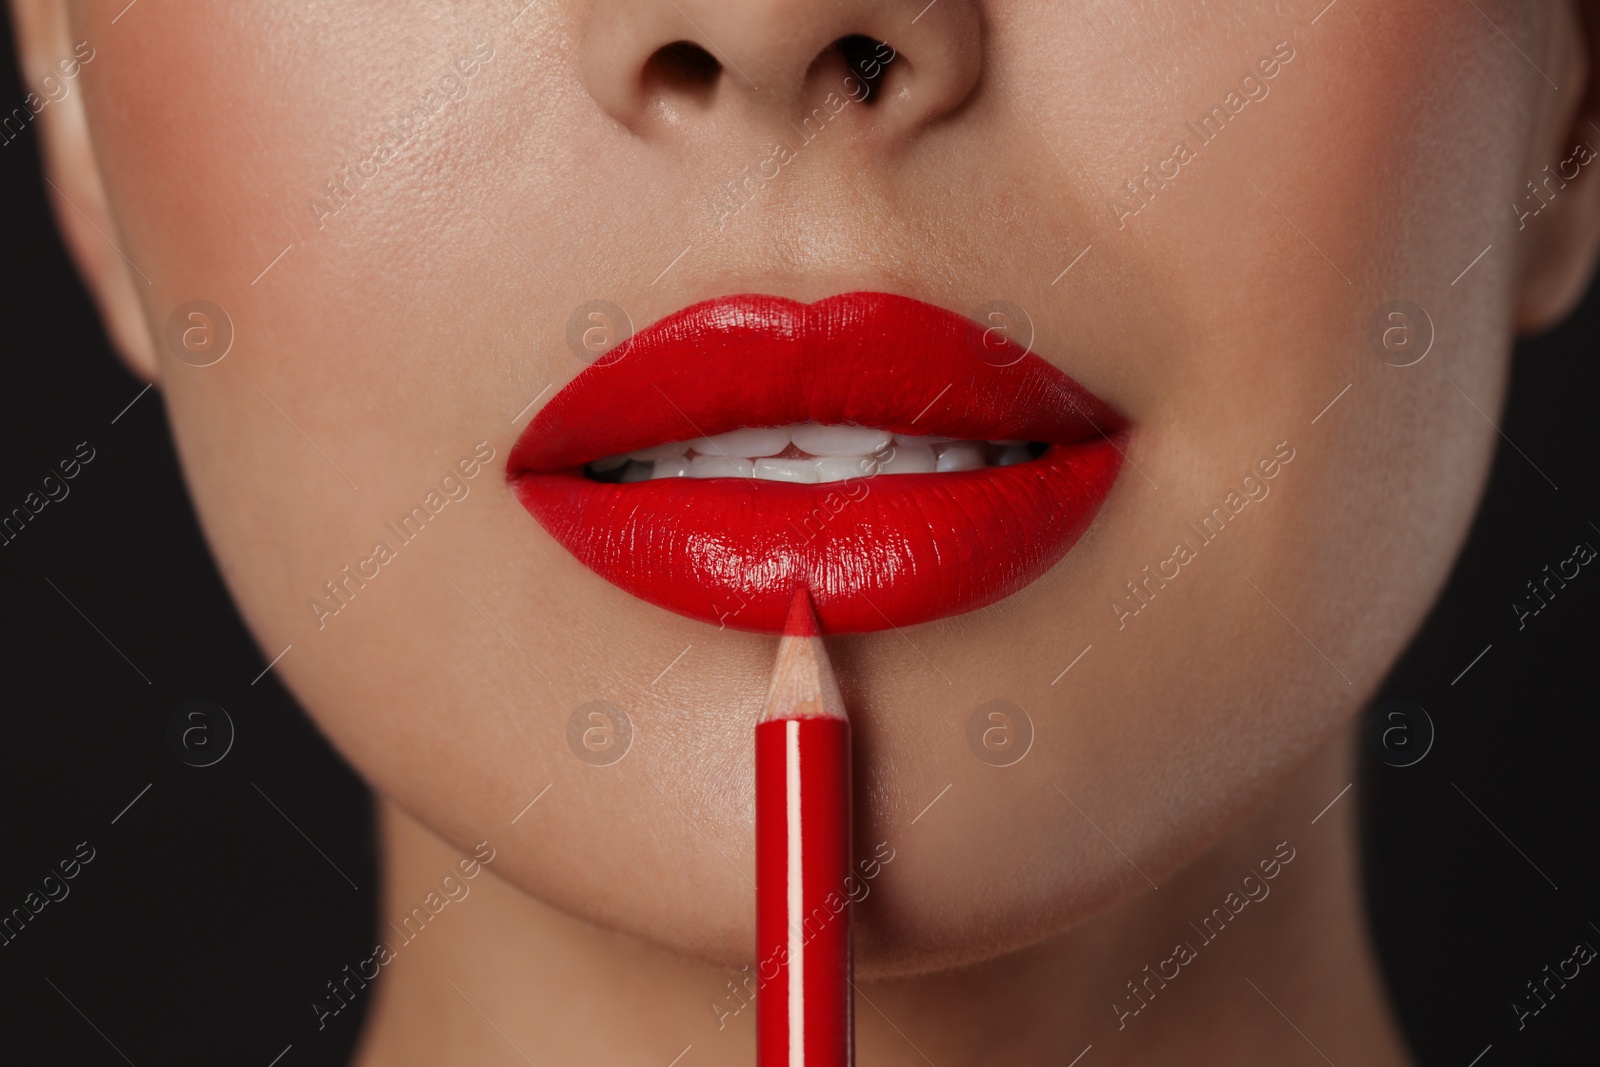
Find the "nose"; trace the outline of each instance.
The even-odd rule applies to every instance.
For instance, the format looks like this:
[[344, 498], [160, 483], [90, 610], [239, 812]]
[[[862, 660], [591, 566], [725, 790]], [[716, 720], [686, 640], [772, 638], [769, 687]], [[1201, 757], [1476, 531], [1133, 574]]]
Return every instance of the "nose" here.
[[907, 136], [959, 107], [972, 92], [982, 69], [982, 28], [973, 0], [666, 0], [594, 0], [581, 33], [579, 67], [585, 87], [599, 106], [625, 127], [643, 136], [688, 126], [725, 126], [761, 117], [780, 122], [818, 102], [830, 92], [866, 105], [854, 118], [879, 138]]

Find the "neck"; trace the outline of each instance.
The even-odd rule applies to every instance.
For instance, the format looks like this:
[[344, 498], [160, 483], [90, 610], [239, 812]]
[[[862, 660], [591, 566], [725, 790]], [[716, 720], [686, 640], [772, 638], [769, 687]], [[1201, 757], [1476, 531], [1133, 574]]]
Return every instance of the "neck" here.
[[[1334, 1062], [1400, 1066], [1409, 1062], [1386, 1002], [1365, 921], [1360, 892], [1354, 790], [1310, 822], [1354, 777], [1354, 746], [1342, 735], [1311, 761], [1278, 796], [1184, 869], [1102, 916], [1025, 950], [962, 971], [860, 984], [855, 1012], [860, 1061], [889, 1065], [1064, 1064], [1092, 1044], [1092, 1067], [1142, 1063]], [[690, 1045], [682, 1067], [747, 1066], [754, 1054], [754, 1009], [743, 1008], [730, 971], [681, 959], [569, 918], [508, 885], [487, 865], [468, 881], [469, 895], [443, 906], [419, 934], [399, 924], [463, 857], [393, 805], [379, 803], [384, 885], [378, 930], [394, 954], [381, 973], [356, 1066], [373, 1067], [469, 1062], [487, 1067], [549, 1062], [670, 1063]]]

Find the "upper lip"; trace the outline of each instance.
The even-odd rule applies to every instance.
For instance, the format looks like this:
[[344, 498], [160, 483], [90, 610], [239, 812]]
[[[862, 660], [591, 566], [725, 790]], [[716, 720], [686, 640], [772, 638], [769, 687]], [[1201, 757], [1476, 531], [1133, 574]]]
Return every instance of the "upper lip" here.
[[[533, 418], [511, 451], [506, 470], [523, 505], [576, 559], [635, 596], [694, 618], [769, 633], [781, 629], [796, 588], [808, 588], [825, 631], [858, 632], [915, 624], [983, 606], [1015, 592], [1047, 571], [1087, 528], [1116, 480], [1127, 423], [1118, 413], [1052, 365], [965, 317], [907, 297], [858, 291], [808, 304], [752, 294], [706, 301], [660, 320], [578, 375]], [[739, 429], [797, 423], [862, 426], [909, 436], [1046, 443], [1043, 456], [1016, 465], [930, 474], [886, 473], [867, 479], [801, 484], [731, 477], [605, 483], [584, 477], [581, 467], [593, 460]]]
[[963, 317], [907, 298], [877, 293], [849, 293], [808, 304], [768, 296], [748, 295], [703, 302], [666, 317], [634, 336], [619, 359], [616, 352], [584, 370], [542, 409], [520, 437], [509, 458], [508, 473], [569, 471], [593, 460], [669, 442], [704, 437], [747, 426], [772, 426], [805, 422], [860, 425], [903, 434], [982, 440], [1014, 439], [1068, 444], [1116, 432], [1126, 421], [1100, 399], [1051, 366]]

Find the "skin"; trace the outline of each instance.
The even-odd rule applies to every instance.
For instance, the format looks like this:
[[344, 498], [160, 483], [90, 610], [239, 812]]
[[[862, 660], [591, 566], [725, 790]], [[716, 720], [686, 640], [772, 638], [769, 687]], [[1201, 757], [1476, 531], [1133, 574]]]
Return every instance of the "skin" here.
[[[649, 2], [339, 4], [139, 3], [15, 1], [28, 84], [87, 39], [96, 55], [39, 118], [60, 225], [125, 360], [161, 389], [206, 535], [243, 614], [283, 681], [381, 797], [385, 919], [403, 917], [480, 840], [496, 850], [471, 892], [383, 971], [358, 1063], [645, 1062], [748, 1063], [754, 1011], [721, 1019], [712, 1005], [752, 949], [751, 726], [763, 696], [775, 641], [689, 622], [633, 600], [572, 561], [519, 507], [501, 479], [505, 454], [534, 409], [583, 368], [563, 341], [569, 312], [594, 297], [616, 300], [638, 326], [711, 295], [761, 290], [803, 300], [869, 287], [966, 310], [998, 297], [1027, 309], [1041, 352], [1131, 419], [1128, 466], [1087, 537], [1047, 576], [1000, 604], [951, 620], [830, 643], [858, 736], [858, 851], [894, 850], [856, 916], [862, 1063], [1061, 1063], [1092, 1042], [1096, 1063], [1320, 1062], [1405, 1063], [1360, 915], [1351, 795], [1309, 822], [1356, 774], [1352, 722], [1437, 596], [1485, 485], [1513, 336], [1562, 317], [1588, 282], [1600, 237], [1600, 190], [1584, 173], [1521, 229], [1511, 203], [1595, 131], [1588, 4], [1424, 1], [1319, 3], [937, 3]], [[722, 224], [706, 202], [847, 75], [828, 43], [851, 33], [889, 41], [898, 52], [874, 105], [853, 104], [750, 204]], [[320, 630], [307, 603], [483, 440], [497, 459]], [[1123, 226], [1107, 201], [1285, 40], [1295, 50], [1256, 99]], [[494, 48], [435, 121], [334, 214], [309, 201], [480, 41]], [[1284, 841], [1296, 858], [1149, 1006], [1117, 1028], [1128, 988]], [[1295, 455], [1213, 544], [1121, 625], [1114, 604], [1282, 441]], [[979, 761], [964, 739], [972, 709], [998, 697], [1026, 707], [1037, 734], [1026, 759], [1003, 769]], [[203, 369], [175, 359], [164, 333], [174, 307], [202, 297], [226, 309], [237, 336], [225, 360]], [[1380, 304], [1403, 297], [1425, 307], [1438, 336], [1427, 359], [1403, 369], [1377, 359], [1368, 326]], [[572, 709], [599, 698], [626, 710], [635, 740], [621, 763], [587, 766], [564, 741]], [[651, 54], [685, 38], [723, 58], [721, 75], [701, 89], [665, 77]]]

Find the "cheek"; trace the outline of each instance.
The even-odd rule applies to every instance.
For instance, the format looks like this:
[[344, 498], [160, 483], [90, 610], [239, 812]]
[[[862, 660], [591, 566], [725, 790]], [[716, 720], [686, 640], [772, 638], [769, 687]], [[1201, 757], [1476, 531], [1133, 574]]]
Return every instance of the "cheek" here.
[[[1280, 482], [1317, 489], [1264, 502], [1284, 553], [1316, 553], [1321, 582], [1306, 583], [1303, 611], [1346, 644], [1346, 658], [1381, 671], [1424, 613], [1457, 552], [1486, 478], [1497, 434], [1484, 414], [1499, 410], [1507, 364], [1518, 251], [1511, 201], [1528, 165], [1528, 116], [1539, 113], [1545, 86], [1512, 47], [1486, 47], [1481, 26], [1442, 5], [1413, 4], [1360, 12], [1323, 42], [1311, 37], [1298, 45], [1304, 68], [1286, 70], [1262, 113], [1281, 104], [1284, 114], [1245, 169], [1260, 191], [1246, 190], [1251, 236], [1276, 254], [1236, 246], [1248, 298], [1228, 305], [1256, 325], [1239, 329], [1256, 347], [1239, 393], [1262, 401], [1300, 453]], [[1399, 322], [1426, 356], [1412, 366], [1384, 345], [1384, 328]], [[1333, 586], [1352, 576], [1355, 584], [1342, 593]], [[1530, 33], [1521, 32], [1523, 47], [1537, 50]]]
[[[617, 226], [600, 244], [633, 249], [640, 231], [612, 210], [556, 204], [594, 192], [563, 173], [636, 172], [575, 162], [590, 144], [571, 116], [507, 101], [573, 99], [573, 92], [531, 92], [525, 79], [565, 68], [505, 37], [504, 21], [453, 21], [449, 34], [420, 34], [353, 7], [301, 28], [328, 61], [272, 13], [214, 4], [174, 10], [158, 5], [100, 48], [88, 79], [90, 115], [125, 247], [148, 277], [146, 318], [163, 354], [162, 387], [200, 517], [237, 603], [279, 674], [342, 752], [376, 788], [463, 848], [486, 837], [503, 847], [495, 871], [567, 911], [670, 941], [681, 950], [732, 957], [747, 942], [748, 904], [736, 872], [747, 859], [750, 800], [748, 732], [771, 651], [759, 637], [723, 637], [714, 670], [694, 662], [645, 687], [693, 641], [656, 611], [597, 581], [538, 529], [505, 488], [504, 469], [519, 411], [580, 368], [565, 344], [566, 311], [598, 290], [582, 273], [596, 257], [578, 242]], [[465, 95], [375, 172], [359, 163], [477, 40], [496, 42]], [[234, 332], [233, 350], [214, 366], [196, 367], [165, 354], [165, 324], [174, 307], [201, 298], [222, 307]], [[616, 705], [636, 724], [630, 750], [616, 765], [596, 766], [568, 741], [569, 715], [597, 699]], [[403, 522], [481, 440], [495, 448], [462, 499], [448, 502], [412, 537]], [[541, 181], [487, 169], [482, 146], [555, 136], [568, 123]], [[724, 878], [687, 900], [647, 889], [688, 852]], [[656, 780], [687, 791], [715, 843], [662, 804]], [[381, 541], [394, 555], [372, 572], [373, 546]], [[511, 829], [510, 822], [547, 784], [551, 791]], [[592, 193], [613, 208], [638, 197]]]
[[[1180, 487], [1164, 522], [1177, 533], [1278, 440], [1290, 440], [1298, 455], [1276, 478], [1269, 498], [1248, 506], [1218, 558], [1199, 560], [1193, 583], [1153, 606], [1141, 640], [1183, 652], [1185, 662], [1202, 666], [1179, 735], [1213, 751], [1227, 768], [1200, 791], [1225, 808], [1229, 774], [1281, 774], [1352, 713], [1396, 656], [1444, 582], [1482, 490], [1497, 435], [1483, 415], [1500, 407], [1512, 315], [1515, 219], [1507, 206], [1525, 165], [1526, 116], [1537, 112], [1543, 83], [1512, 48], [1489, 47], [1477, 25], [1444, 6], [1415, 4], [1333, 12], [1294, 39], [1297, 55], [1274, 80], [1272, 95], [1238, 117], [1239, 139], [1203, 148], [1198, 182], [1149, 208], [1152, 269], [1169, 277], [1178, 321], [1199, 323], [1204, 342], [1173, 363], [1169, 455], [1196, 455], [1204, 473]], [[1416, 335], [1433, 334], [1432, 351], [1418, 364], [1400, 368], [1383, 361], [1373, 324], [1383, 309], [1402, 299], [1423, 309]]]
[[[1064, 785], [1157, 881], [1293, 771], [1351, 717], [1397, 656], [1444, 581], [1483, 487], [1496, 433], [1471, 403], [1492, 414], [1500, 403], [1510, 329], [1514, 220], [1506, 202], [1521, 183], [1528, 115], [1537, 112], [1542, 83], [1502, 39], [1443, 4], [1332, 9], [1316, 26], [1281, 31], [1270, 18], [1202, 21], [1178, 29], [1206, 61], [1171, 91], [1171, 106], [1097, 124], [1094, 111], [1115, 112], [1105, 87], [1132, 79], [1117, 52], [1084, 45], [1077, 67], [1049, 63], [1045, 45], [1017, 47], [1005, 62], [1056, 90], [1018, 97], [1059, 152], [1070, 152], [1082, 215], [1062, 242], [1124, 268], [1112, 282], [1090, 262], [1054, 300], [1063, 309], [1047, 329], [1132, 370], [1116, 384], [1140, 418], [1129, 456], [1149, 477], [1127, 470], [1096, 526], [1129, 533], [1116, 547], [1090, 536], [1046, 581], [1041, 600], [1087, 605], [1069, 632], [1038, 655], [1063, 664], [1092, 642], [1092, 650], [1048, 700], [1080, 710], [1039, 735], [1031, 761], [1004, 773], [1038, 802], [1019, 811], [1015, 790], [968, 785], [961, 802], [919, 828], [933, 854], [971, 857], [969, 883], [916, 852], [887, 874], [879, 912], [909, 943], [920, 926], [912, 884], [940, 894], [949, 916], [1000, 880], [1044, 910], [1064, 911], [1126, 891], [1127, 868], [1101, 863], [1096, 840], [1051, 784]], [[1286, 35], [1297, 48], [1263, 100], [1250, 104], [1122, 229], [1106, 199], [1168, 155], [1187, 115], [1199, 119]], [[1422, 306], [1435, 337], [1429, 357], [1405, 369], [1380, 360], [1370, 323], [1395, 299]], [[1252, 503], [1209, 545], [1194, 528], [1280, 440], [1297, 449], [1262, 499]], [[1195, 544], [1199, 555], [1122, 629], [1114, 610], [1180, 540]], [[1120, 41], [1135, 64], [1171, 63], [1160, 41]], [[1005, 623], [1018, 633], [1060, 632], [1061, 616], [1045, 612]], [[1047, 857], [1028, 852], [1025, 840], [1047, 834], [1059, 845]], [[1488, 244], [1496, 247], [1455, 285], [1451, 284]], [[958, 772], [925, 783], [928, 797]]]
[[[513, 309], [511, 281], [524, 275], [485, 247], [484, 224], [437, 211], [436, 200], [450, 191], [438, 175], [467, 140], [498, 137], [466, 112], [435, 119], [391, 163], [372, 165], [374, 150], [486, 28], [466, 21], [427, 40], [360, 8], [290, 25], [271, 10], [205, 5], [126, 19], [84, 71], [91, 122], [123, 240], [151, 283], [141, 288], [150, 330], [163, 357], [162, 380], [186, 472], [233, 589], [253, 622], [289, 640], [308, 618], [306, 600], [388, 536], [383, 525], [417, 505], [477, 440], [492, 439], [503, 461], [511, 414], [536, 391], [504, 339], [529, 337], [536, 306]], [[197, 299], [218, 305], [235, 340], [225, 360], [197, 368], [170, 356], [167, 326], [175, 308]], [[442, 531], [481, 502], [475, 496], [449, 504], [433, 528]], [[499, 492], [499, 463], [490, 463], [474, 482], [486, 499]], [[461, 315], [463, 294], [471, 292], [486, 313]], [[342, 207], [321, 218], [313, 205]]]

